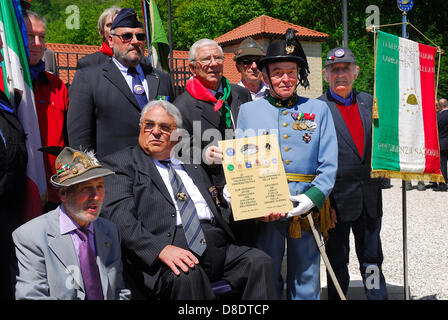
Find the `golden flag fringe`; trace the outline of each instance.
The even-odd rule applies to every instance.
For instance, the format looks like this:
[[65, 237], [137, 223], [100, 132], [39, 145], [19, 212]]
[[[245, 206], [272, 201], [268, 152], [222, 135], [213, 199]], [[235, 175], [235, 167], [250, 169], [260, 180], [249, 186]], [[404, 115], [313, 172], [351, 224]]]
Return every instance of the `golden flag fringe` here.
[[395, 178], [410, 181], [410, 180], [425, 181], [440, 182], [445, 183], [443, 176], [433, 173], [424, 173], [402, 172], [398, 171], [380, 170], [371, 170], [371, 178]]

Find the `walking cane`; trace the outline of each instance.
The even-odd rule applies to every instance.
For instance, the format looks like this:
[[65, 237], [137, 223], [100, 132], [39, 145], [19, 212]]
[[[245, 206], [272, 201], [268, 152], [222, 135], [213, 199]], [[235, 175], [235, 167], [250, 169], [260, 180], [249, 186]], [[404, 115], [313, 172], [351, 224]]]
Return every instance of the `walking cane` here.
[[[346, 299], [338, 282], [330, 263], [324, 249], [323, 248], [324, 244], [322, 242], [318, 232], [315, 227], [314, 222], [312, 216], [312, 214], [308, 214], [307, 217], [314, 237], [328, 272], [338, 293], [341, 300], [346, 300]], [[328, 289], [328, 284], [327, 287]]]

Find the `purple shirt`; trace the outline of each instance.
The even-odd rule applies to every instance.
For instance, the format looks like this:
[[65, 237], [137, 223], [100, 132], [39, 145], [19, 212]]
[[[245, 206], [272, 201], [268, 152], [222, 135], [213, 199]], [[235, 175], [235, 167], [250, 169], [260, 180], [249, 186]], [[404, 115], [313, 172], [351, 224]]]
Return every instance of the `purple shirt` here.
[[[62, 203], [59, 207], [60, 211], [59, 219], [60, 229], [60, 234], [63, 235], [68, 233], [71, 237], [76, 252], [79, 257], [79, 246], [82, 241], [79, 237], [74, 231], [80, 227], [66, 212]], [[91, 246], [95, 255], [96, 255], [96, 251], [94, 239], [94, 230], [93, 221], [85, 228], [89, 230], [88, 234], [90, 246]]]

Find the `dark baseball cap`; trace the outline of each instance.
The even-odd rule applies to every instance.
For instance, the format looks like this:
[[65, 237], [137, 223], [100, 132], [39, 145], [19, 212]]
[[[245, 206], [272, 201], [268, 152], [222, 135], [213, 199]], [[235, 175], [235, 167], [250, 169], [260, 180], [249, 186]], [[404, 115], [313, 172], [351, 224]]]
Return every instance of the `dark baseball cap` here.
[[352, 63], [356, 64], [354, 55], [350, 49], [346, 47], [337, 47], [332, 49], [327, 53], [325, 67], [332, 64], [337, 63]]

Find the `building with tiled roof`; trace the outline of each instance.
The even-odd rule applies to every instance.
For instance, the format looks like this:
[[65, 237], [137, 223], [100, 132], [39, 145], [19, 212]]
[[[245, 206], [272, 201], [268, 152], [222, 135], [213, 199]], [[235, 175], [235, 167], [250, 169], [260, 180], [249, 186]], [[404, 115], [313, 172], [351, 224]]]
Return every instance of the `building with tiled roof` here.
[[[260, 43], [264, 48], [268, 47], [269, 43], [273, 40], [282, 38], [285, 32], [288, 28], [292, 28], [298, 31], [299, 38], [307, 57], [310, 69], [310, 90], [305, 90], [299, 87], [299, 93], [304, 96], [311, 97], [319, 97], [322, 93], [322, 77], [321, 44], [329, 38], [327, 34], [313, 30], [264, 15], [262, 15], [214, 39], [223, 49], [225, 58], [224, 63], [224, 75], [230, 82], [235, 84], [240, 80], [240, 76], [233, 61], [234, 53], [237, 49], [241, 41], [250, 36]], [[77, 60], [88, 54], [94, 53], [100, 49], [100, 46], [47, 43], [47, 47], [55, 52], [56, 63], [59, 69], [59, 75], [65, 83], [70, 84], [74, 77]], [[173, 78], [176, 85], [183, 87], [186, 81], [191, 75], [188, 66], [188, 51], [173, 50]]]
[[[238, 48], [241, 42], [245, 39], [250, 36], [266, 49], [273, 40], [282, 39], [287, 29], [292, 28], [298, 31], [297, 35], [307, 57], [310, 70], [309, 80], [310, 84], [310, 90], [305, 90], [299, 86], [299, 94], [308, 97], [317, 97], [321, 95], [323, 90], [322, 67], [322, 53], [321, 44], [329, 38], [328, 34], [313, 30], [264, 15], [262, 15], [214, 39], [215, 41], [219, 43], [225, 53], [234, 53]], [[237, 77], [237, 81], [230, 81], [234, 83], [239, 82], [239, 75], [233, 62], [233, 69], [229, 64], [225, 72]]]

